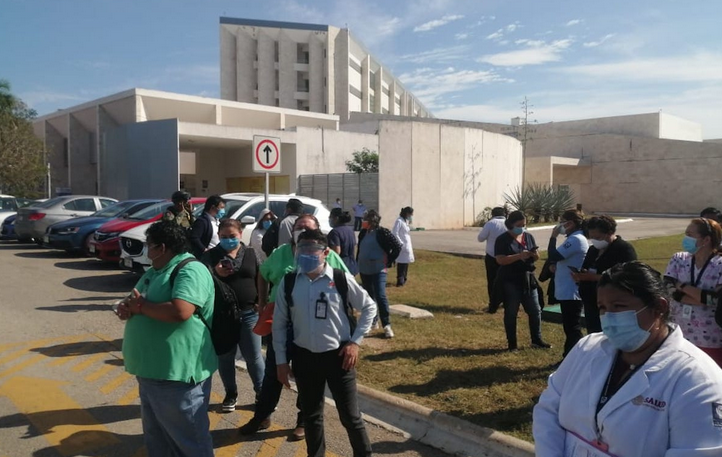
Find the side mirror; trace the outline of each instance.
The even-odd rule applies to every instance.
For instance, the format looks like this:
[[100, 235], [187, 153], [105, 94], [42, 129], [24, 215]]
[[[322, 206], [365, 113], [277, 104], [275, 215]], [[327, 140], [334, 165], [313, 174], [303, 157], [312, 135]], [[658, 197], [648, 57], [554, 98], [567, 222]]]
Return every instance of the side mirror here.
[[255, 217], [251, 216], [245, 216], [241, 218], [241, 223], [247, 225], [249, 225], [255, 223], [256, 221]]

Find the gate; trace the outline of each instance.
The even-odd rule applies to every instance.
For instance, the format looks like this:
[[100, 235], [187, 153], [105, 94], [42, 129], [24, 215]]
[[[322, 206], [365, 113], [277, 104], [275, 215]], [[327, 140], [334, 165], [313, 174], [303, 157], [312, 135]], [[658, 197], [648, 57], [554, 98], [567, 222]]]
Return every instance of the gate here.
[[329, 209], [333, 208], [336, 198], [340, 198], [344, 211], [349, 211], [353, 218], [353, 212], [352, 208], [359, 200], [363, 200], [365, 208], [378, 210], [379, 199], [378, 190], [378, 173], [337, 173], [329, 174], [299, 175], [297, 194], [304, 196], [321, 200]]

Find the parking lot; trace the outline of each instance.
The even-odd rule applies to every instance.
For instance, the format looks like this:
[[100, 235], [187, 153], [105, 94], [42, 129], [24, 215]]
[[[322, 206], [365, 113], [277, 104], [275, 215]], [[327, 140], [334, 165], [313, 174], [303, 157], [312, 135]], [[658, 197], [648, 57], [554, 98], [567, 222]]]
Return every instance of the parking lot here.
[[[138, 279], [131, 273], [119, 270], [114, 264], [3, 240], [0, 244], [0, 275], [3, 284], [0, 300], [0, 456], [100, 456], [139, 457], [144, 455], [136, 380], [124, 371], [121, 352], [123, 325], [112, 312], [109, 304], [129, 291]], [[210, 416], [217, 456], [305, 456], [305, 444], [288, 442], [286, 437], [295, 422], [295, 392], [284, 391], [271, 428], [252, 437], [241, 437], [235, 429], [251, 418], [252, 390], [246, 372], [238, 372], [240, 393], [239, 406], [235, 413], [222, 414], [216, 413], [224, 392], [219, 380], [214, 377]], [[370, 423], [368, 427], [375, 453], [398, 456], [444, 456], [442, 452], [421, 445]], [[328, 407], [326, 423], [329, 456], [351, 456], [347, 437], [337, 418], [336, 411]]]

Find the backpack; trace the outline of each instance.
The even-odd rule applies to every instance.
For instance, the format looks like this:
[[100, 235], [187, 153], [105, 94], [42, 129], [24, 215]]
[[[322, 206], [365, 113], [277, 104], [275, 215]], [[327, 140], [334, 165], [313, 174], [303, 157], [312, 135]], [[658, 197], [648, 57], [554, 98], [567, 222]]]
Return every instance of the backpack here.
[[[226, 354], [236, 347], [239, 341], [241, 328], [240, 319], [241, 314], [239, 305], [235, 293], [232, 288], [212, 274], [215, 292], [214, 309], [212, 320], [212, 326], [210, 326], [201, 313], [200, 308], [196, 307], [194, 314], [199, 317], [210, 333], [216, 354], [219, 355]], [[196, 258], [188, 258], [180, 262], [171, 273], [170, 278], [171, 290], [174, 284], [175, 279], [181, 269], [190, 262], [197, 262]]]
[[280, 218], [275, 220], [272, 224], [267, 230], [262, 239], [262, 249], [264, 253], [268, 256], [270, 256], [275, 248], [278, 247], [280, 224]]
[[[341, 297], [350, 326], [351, 337], [355, 331], [357, 325], [357, 321], [353, 309], [348, 300], [348, 283], [344, 270], [333, 268], [333, 279], [335, 286]], [[292, 293], [295, 286], [296, 276], [296, 272], [286, 273], [284, 280], [284, 297], [289, 308], [293, 307], [293, 300]], [[290, 311], [289, 313], [289, 321], [290, 319]]]

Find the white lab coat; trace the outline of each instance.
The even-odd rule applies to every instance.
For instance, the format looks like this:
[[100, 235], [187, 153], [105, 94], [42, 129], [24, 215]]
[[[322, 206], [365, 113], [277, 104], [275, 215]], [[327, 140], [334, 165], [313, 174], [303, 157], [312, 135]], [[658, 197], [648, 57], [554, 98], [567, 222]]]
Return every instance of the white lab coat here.
[[536, 455], [540, 457], [592, 457], [612, 455], [622, 457], [644, 456], [655, 457], [675, 457], [722, 456], [722, 370], [714, 361], [684, 338], [680, 329], [673, 325], [674, 329], [661, 347], [650, 358], [621, 388], [600, 411], [598, 419], [601, 431], [598, 439], [610, 446], [607, 454], [585, 444], [598, 438], [595, 414], [600, 394], [607, 380], [616, 352], [606, 337], [601, 333], [592, 334], [581, 340], [565, 359], [559, 369], [549, 377], [548, 387], [542, 394], [533, 412], [533, 433], [536, 445]]
[[403, 217], [399, 217], [395, 222], [392, 232], [399, 240], [403, 246], [400, 254], [396, 260], [397, 263], [412, 263], [415, 261], [410, 232], [410, 228], [407, 222]]

